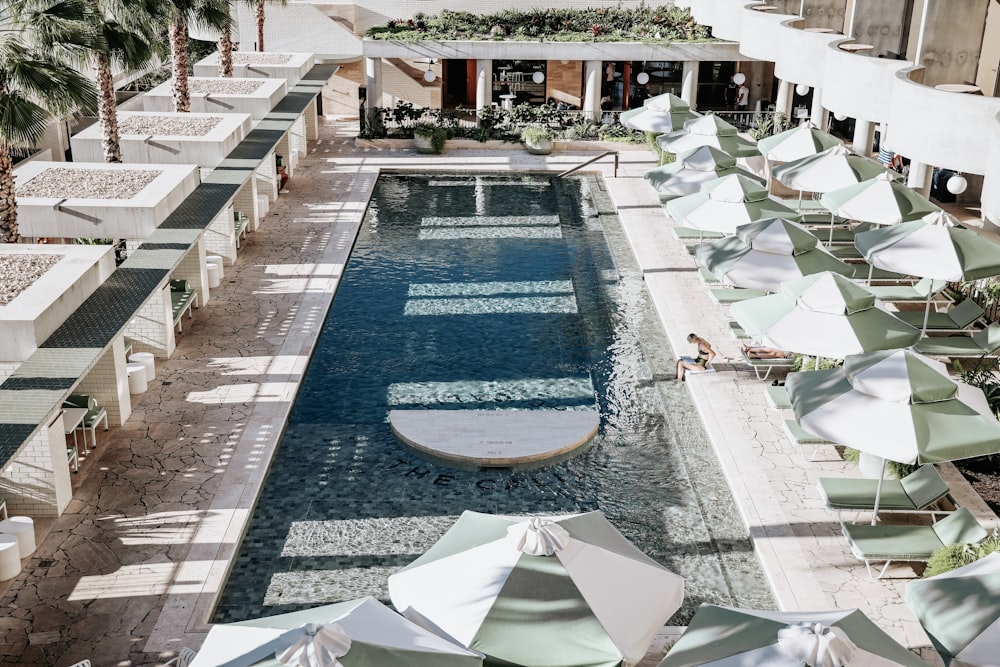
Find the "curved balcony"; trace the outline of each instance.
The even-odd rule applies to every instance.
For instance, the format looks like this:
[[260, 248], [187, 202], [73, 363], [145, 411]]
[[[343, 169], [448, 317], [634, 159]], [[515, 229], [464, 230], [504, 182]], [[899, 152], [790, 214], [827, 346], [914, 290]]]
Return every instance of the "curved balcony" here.
[[712, 33], [714, 37], [731, 41], [739, 42], [745, 32], [743, 25], [745, 11], [741, 8], [747, 6], [747, 0], [708, 0], [713, 5], [711, 21]]
[[779, 34], [783, 34], [782, 27], [783, 22], [792, 21], [797, 22], [802, 20], [797, 15], [781, 14], [770, 12], [763, 12], [752, 9], [753, 5], [745, 5], [743, 9], [735, 13], [742, 15], [743, 35], [740, 45], [740, 52], [745, 56], [757, 59], [776, 62], [782, 51], [783, 46], [780, 41]]
[[1000, 225], [1000, 113], [993, 118], [989, 134], [986, 138], [987, 150], [986, 174], [983, 184], [981, 199], [983, 216], [996, 225]]
[[928, 164], [981, 175], [986, 174], [991, 158], [988, 143], [997, 131], [997, 116], [1000, 111], [1000, 98], [944, 91], [912, 80], [913, 76], [920, 76], [923, 67], [908, 67], [897, 72], [890, 92], [892, 100], [888, 121], [890, 129], [889, 140], [892, 149], [914, 160]]
[[819, 84], [822, 90], [822, 105], [836, 113], [871, 122], [881, 122], [888, 119], [892, 105], [893, 90], [897, 72], [911, 66], [912, 62], [869, 57], [845, 51], [839, 48], [840, 44], [853, 41], [836, 35], [837, 39], [827, 42], [823, 59], [823, 83]]
[[804, 20], [797, 17], [791, 20], [782, 21], [777, 30], [772, 51], [776, 53], [775, 61], [775, 75], [783, 80], [825, 89], [827, 72], [824, 64], [829, 55], [829, 47], [831, 43], [843, 40], [843, 36], [835, 33], [814, 32], [803, 30]]

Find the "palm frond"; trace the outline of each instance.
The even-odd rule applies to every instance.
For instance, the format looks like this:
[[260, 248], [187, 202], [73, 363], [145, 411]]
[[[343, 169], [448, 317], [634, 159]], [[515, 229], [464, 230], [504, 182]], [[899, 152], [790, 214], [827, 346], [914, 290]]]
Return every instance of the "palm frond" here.
[[48, 111], [23, 95], [16, 92], [0, 93], [0, 143], [12, 148], [28, 149], [34, 147], [44, 134], [51, 116]]

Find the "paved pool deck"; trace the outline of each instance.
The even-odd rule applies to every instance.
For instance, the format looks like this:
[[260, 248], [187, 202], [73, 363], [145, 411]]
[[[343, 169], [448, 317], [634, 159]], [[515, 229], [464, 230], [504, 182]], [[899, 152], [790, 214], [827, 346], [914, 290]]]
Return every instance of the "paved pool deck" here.
[[[354, 148], [355, 122], [328, 120], [260, 230], [252, 234], [209, 304], [197, 310], [170, 360], [157, 362], [158, 373], [124, 428], [98, 433], [98, 444], [74, 478], [74, 498], [62, 518], [38, 523], [38, 548], [19, 577], [0, 585], [0, 664], [64, 667], [88, 657], [95, 667], [162, 664], [184, 646], [198, 648], [208, 628], [206, 620], [236, 549], [356, 234], [379, 170], [560, 170], [584, 161], [586, 155], [565, 152], [546, 157], [530, 156], [520, 149], [420, 155], [408, 150], [365, 151]], [[603, 172], [670, 342], [679, 354], [691, 352], [683, 337], [692, 330], [713, 342], [720, 354], [716, 373], [693, 376], [687, 382], [780, 607], [791, 611], [859, 607], [895, 638], [930, 657], [929, 642], [901, 599], [905, 578], [871, 580], [849, 553], [835, 517], [821, 507], [815, 479], [825, 475], [856, 475], [856, 468], [838, 460], [807, 463], [781, 433], [781, 416], [766, 406], [762, 382], [741, 363], [737, 343], [729, 337], [726, 314], [699, 282], [692, 258], [672, 236], [654, 194], [640, 177], [654, 162], [647, 151], [623, 151], [618, 178], [612, 178], [610, 160], [587, 168]], [[961, 504], [968, 506], [989, 530], [999, 521], [951, 466], [942, 467]], [[643, 665], [653, 665], [676, 630], [664, 629]], [[913, 575], [906, 565], [891, 570], [896, 577]]]

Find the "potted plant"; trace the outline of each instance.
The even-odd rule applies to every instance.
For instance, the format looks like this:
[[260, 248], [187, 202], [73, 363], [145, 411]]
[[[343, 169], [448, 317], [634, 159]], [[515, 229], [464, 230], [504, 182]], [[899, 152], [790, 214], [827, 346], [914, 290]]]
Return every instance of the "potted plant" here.
[[422, 123], [415, 126], [413, 130], [414, 142], [419, 153], [430, 154], [438, 154], [442, 153], [447, 137], [446, 129], [427, 123]]
[[530, 154], [545, 155], [551, 153], [556, 135], [553, 129], [546, 125], [530, 125], [523, 128], [521, 132], [521, 139]]

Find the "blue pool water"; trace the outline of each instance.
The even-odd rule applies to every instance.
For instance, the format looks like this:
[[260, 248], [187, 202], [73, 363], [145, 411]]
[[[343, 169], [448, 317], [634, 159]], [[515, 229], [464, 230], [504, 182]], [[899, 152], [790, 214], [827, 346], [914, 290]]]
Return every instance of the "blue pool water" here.
[[[682, 624], [701, 601], [767, 608], [773, 605], [726, 486], [685, 392], [672, 382], [673, 360], [600, 179], [517, 177], [384, 175], [379, 179], [366, 220], [320, 338], [267, 481], [213, 620], [221, 623], [370, 595], [388, 601], [385, 578], [427, 549], [465, 509], [504, 514], [569, 513], [599, 509], [644, 552], [687, 579], [687, 600], [673, 622]], [[596, 409], [601, 411], [601, 428], [591, 447], [569, 460], [531, 470], [466, 470], [426, 459], [393, 440], [386, 417], [390, 409]]]

